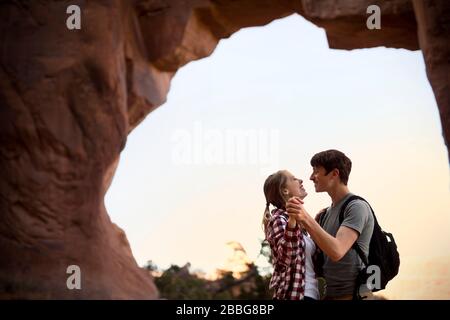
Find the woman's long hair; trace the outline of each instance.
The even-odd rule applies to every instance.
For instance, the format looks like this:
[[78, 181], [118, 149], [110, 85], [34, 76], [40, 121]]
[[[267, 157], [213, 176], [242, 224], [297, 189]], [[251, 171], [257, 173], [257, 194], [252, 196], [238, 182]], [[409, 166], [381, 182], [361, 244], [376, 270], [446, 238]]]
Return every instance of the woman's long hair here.
[[266, 234], [267, 226], [271, 216], [269, 205], [271, 204], [277, 208], [285, 210], [285, 206], [286, 200], [283, 195], [282, 190], [285, 186], [287, 181], [287, 177], [283, 169], [276, 172], [276, 173], [269, 175], [264, 184], [264, 193], [266, 201], [266, 206], [264, 212], [262, 223], [264, 229], [264, 233]]

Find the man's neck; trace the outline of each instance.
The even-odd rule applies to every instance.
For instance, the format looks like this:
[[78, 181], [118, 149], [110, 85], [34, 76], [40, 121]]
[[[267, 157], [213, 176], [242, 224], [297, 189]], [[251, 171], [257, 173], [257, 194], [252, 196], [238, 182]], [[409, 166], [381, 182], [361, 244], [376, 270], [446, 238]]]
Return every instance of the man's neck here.
[[342, 184], [340, 185], [338, 185], [335, 189], [328, 191], [328, 193], [332, 200], [332, 205], [333, 207], [337, 204], [350, 192], [347, 186]]

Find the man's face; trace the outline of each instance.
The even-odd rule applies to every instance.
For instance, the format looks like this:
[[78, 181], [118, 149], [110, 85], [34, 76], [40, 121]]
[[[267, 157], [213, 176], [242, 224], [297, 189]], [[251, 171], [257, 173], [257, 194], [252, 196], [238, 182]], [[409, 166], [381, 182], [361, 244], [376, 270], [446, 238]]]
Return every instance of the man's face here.
[[331, 175], [331, 171], [327, 176], [325, 168], [321, 167], [313, 167], [313, 171], [310, 177], [310, 180], [313, 181], [315, 187], [315, 191], [318, 192], [323, 192], [328, 190], [330, 185]]

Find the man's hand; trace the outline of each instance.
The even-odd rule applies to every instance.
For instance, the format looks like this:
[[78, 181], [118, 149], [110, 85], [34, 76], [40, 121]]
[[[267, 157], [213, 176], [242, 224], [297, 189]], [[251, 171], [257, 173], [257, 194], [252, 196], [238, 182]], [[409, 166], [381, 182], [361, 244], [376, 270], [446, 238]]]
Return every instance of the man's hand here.
[[289, 215], [290, 216], [294, 216], [298, 223], [302, 224], [310, 217], [309, 215], [303, 206], [303, 201], [297, 197], [293, 197], [288, 200], [288, 201], [286, 205], [286, 209]]

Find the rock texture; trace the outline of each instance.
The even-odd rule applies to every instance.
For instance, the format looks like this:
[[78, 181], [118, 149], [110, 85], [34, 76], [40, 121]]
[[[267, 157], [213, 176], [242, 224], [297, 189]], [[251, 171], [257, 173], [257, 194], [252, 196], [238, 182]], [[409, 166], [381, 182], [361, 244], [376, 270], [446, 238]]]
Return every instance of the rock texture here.
[[[159, 297], [150, 275], [137, 266], [123, 231], [110, 221], [104, 205], [104, 196], [110, 184], [128, 133], [154, 109], [164, 103], [174, 73], [186, 63], [210, 55], [220, 39], [226, 38], [243, 27], [264, 25], [275, 19], [297, 13], [325, 29], [331, 48], [349, 49], [383, 46], [423, 50], [429, 78], [438, 102], [446, 141], [450, 139], [449, 90], [449, 1], [416, 0], [413, 5], [407, 0], [380, 1], [308, 0], [176, 0], [14, 1], [0, 1], [0, 298], [77, 299], [151, 299]], [[366, 7], [371, 4], [379, 4], [382, 15], [382, 30], [366, 29]], [[81, 30], [67, 30], [66, 25], [66, 8], [72, 4], [79, 4], [82, 14]], [[81, 290], [68, 290], [66, 268], [74, 264], [81, 267]]]
[[435, 97], [438, 105], [443, 129], [443, 137], [448, 150], [450, 141], [450, 2], [446, 1], [420, 0], [413, 0], [414, 9], [418, 23], [418, 35], [421, 51], [422, 49], [427, 70], [427, 75], [434, 92]]

